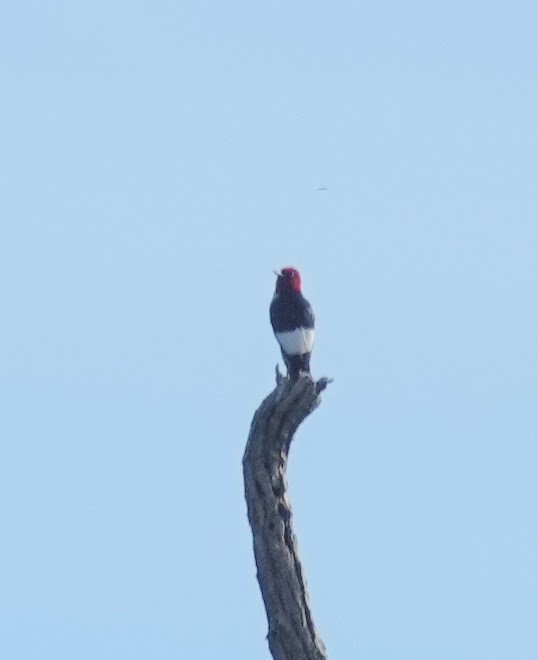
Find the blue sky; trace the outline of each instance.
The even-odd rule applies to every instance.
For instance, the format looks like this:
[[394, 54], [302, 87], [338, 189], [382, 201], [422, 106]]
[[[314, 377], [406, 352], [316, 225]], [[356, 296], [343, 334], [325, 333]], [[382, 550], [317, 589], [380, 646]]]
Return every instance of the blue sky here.
[[7, 2], [1, 10], [0, 302], [0, 449], [0, 656], [9, 660], [268, 659], [265, 616], [257, 584], [242, 489], [241, 460], [252, 414], [272, 386], [278, 351], [267, 319], [276, 266], [296, 265], [318, 318], [313, 374], [335, 377], [319, 410], [302, 425], [292, 449], [289, 478], [296, 527], [316, 621], [331, 658], [379, 660], [530, 660], [538, 657], [537, 404], [538, 159], [537, 8], [535, 2], [337, 3]]

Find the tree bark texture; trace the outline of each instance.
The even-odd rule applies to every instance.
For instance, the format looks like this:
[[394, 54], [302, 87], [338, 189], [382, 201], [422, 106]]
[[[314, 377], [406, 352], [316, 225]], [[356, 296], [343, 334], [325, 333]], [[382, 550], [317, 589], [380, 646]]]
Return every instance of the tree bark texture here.
[[305, 375], [297, 380], [284, 379], [277, 374], [277, 387], [262, 403], [254, 416], [243, 460], [243, 468], [248, 516], [252, 531], [257, 574], [268, 619], [268, 637], [269, 648], [274, 660], [327, 660], [325, 648], [317, 632], [310, 608], [305, 578], [298, 553], [297, 540], [292, 528], [292, 513], [287, 491], [286, 469], [290, 445], [295, 432], [302, 422], [320, 403], [320, 393], [330, 381], [324, 378], [317, 382]]

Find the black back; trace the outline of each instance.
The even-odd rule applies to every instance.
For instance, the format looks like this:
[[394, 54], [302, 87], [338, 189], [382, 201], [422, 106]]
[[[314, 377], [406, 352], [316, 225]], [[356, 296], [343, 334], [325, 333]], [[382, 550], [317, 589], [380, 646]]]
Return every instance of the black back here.
[[298, 327], [310, 328], [314, 328], [315, 320], [314, 314], [309, 302], [303, 297], [302, 293], [294, 290], [276, 293], [270, 305], [270, 319], [274, 332], [280, 332], [291, 331]]

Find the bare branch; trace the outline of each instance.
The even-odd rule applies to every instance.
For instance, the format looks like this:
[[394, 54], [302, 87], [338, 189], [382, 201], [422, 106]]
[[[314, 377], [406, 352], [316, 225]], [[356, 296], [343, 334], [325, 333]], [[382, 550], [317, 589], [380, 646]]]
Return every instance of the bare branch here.
[[297, 540], [292, 528], [292, 513], [287, 491], [286, 472], [289, 448], [295, 432], [302, 422], [320, 403], [319, 393], [332, 381], [326, 378], [316, 382], [306, 374], [297, 380], [282, 378], [277, 369], [277, 387], [262, 403], [254, 416], [243, 460], [243, 467], [248, 515], [252, 531], [257, 574], [268, 619], [268, 641], [273, 660], [327, 660], [326, 652], [315, 626], [310, 609], [306, 583], [298, 553]]

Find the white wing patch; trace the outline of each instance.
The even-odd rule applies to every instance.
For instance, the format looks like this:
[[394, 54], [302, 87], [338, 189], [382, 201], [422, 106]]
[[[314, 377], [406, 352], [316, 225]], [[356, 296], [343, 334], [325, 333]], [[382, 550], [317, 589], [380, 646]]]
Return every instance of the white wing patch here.
[[300, 327], [290, 331], [275, 333], [277, 339], [284, 352], [289, 355], [300, 355], [311, 352], [313, 347], [315, 331], [311, 328], [304, 328]]

